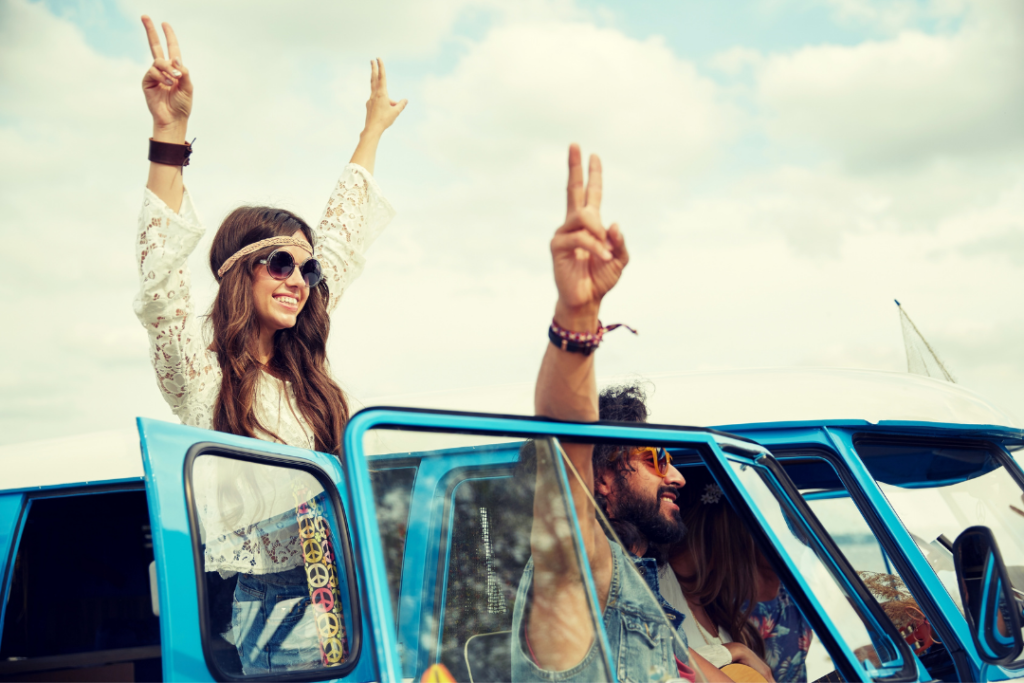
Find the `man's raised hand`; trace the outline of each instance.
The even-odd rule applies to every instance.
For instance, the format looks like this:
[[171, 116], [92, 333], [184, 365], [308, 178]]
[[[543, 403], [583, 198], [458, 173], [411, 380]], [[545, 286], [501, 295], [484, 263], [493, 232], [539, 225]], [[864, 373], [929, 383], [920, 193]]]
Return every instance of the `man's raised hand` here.
[[624, 238], [615, 223], [606, 230], [601, 221], [600, 210], [602, 190], [601, 162], [595, 154], [590, 156], [588, 177], [585, 189], [580, 148], [574, 143], [569, 150], [569, 176], [567, 192], [567, 215], [564, 223], [556, 232], [551, 242], [551, 247], [556, 285], [559, 295], [555, 318], [562, 327], [578, 332], [594, 332], [597, 327], [597, 318], [601, 300], [616, 283], [629, 260]]
[[395, 101], [390, 99], [387, 88], [386, 72], [382, 60], [378, 58], [371, 61], [371, 94], [366, 104], [367, 110], [365, 127], [367, 131], [381, 133], [386, 129], [391, 126], [407, 105], [407, 100]]
[[142, 85], [148, 107], [153, 118], [155, 139], [166, 142], [183, 143], [191, 109], [193, 88], [188, 69], [183, 65], [179, 46], [174, 31], [168, 23], [162, 24], [167, 43], [167, 55], [165, 56], [159, 35], [151, 19], [143, 15], [142, 22], [146, 30], [153, 60], [143, 79]]

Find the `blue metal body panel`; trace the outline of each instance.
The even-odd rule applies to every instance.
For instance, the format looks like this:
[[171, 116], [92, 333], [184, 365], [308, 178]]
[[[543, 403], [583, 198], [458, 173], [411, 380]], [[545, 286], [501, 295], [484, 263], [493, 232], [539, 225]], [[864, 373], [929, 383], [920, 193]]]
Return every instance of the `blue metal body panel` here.
[[7, 604], [7, 598], [13, 576], [13, 567], [22, 530], [24, 526], [26, 502], [24, 494], [20, 493], [6, 493], [0, 496], [0, 563], [0, 620], [0, 633], [2, 633]]

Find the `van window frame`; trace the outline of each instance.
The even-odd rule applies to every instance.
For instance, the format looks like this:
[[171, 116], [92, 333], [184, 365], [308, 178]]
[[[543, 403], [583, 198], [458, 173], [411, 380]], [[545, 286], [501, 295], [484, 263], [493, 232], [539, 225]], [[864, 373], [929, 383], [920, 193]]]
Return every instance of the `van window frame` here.
[[[362, 654], [362, 610], [355, 559], [348, 526], [348, 517], [337, 487], [329, 475], [313, 463], [299, 458], [212, 442], [201, 442], [190, 447], [184, 459], [184, 489], [196, 578], [198, 614], [203, 657], [209, 671], [216, 680], [227, 682], [252, 681], [326, 681], [344, 677], [356, 668]], [[209, 613], [209, 598], [206, 587], [205, 556], [202, 543], [192, 481], [192, 471], [195, 460], [201, 456], [218, 456], [258, 464], [282, 466], [300, 470], [314, 477], [330, 498], [338, 523], [333, 526], [340, 553], [344, 560], [352, 623], [349, 661], [339, 667], [326, 667], [314, 670], [260, 675], [236, 675], [223, 671], [212, 653], [211, 641], [219, 636], [212, 632]]]

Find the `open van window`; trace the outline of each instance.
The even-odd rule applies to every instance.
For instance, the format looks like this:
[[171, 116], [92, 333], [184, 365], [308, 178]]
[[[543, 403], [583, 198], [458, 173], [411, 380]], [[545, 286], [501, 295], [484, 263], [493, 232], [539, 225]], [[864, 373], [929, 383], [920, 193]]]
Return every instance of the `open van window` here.
[[88, 669], [94, 680], [162, 680], [159, 620], [152, 609], [149, 565], [154, 561], [146, 494], [139, 486], [132, 489], [77, 491], [72, 488], [55, 495], [29, 497], [7, 598], [0, 650], [0, 680], [24, 680], [39, 676], [70, 675], [67, 670]]

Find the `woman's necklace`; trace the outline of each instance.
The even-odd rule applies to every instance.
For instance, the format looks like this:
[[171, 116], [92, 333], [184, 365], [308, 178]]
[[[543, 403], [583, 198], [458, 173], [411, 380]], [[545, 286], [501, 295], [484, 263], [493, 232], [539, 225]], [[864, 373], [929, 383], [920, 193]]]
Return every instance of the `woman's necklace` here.
[[[673, 568], [673, 571], [679, 584], [690, 611], [697, 625], [699, 633], [707, 645], [718, 644], [722, 644], [722, 640], [720, 636], [713, 636], [701, 623], [697, 616], [696, 610], [698, 609], [702, 612], [704, 617], [710, 622], [711, 620], [705, 609], [700, 605], [696, 605], [686, 596], [685, 584], [692, 584], [693, 576], [684, 576]], [[718, 628], [715, 628], [716, 632], [720, 632]]]
[[[722, 640], [720, 636], [712, 635], [702, 624], [696, 613], [696, 609], [700, 609], [706, 618], [710, 621], [710, 617], [702, 606], [693, 604], [687, 597], [687, 602], [698, 628], [698, 630], [706, 645], [723, 645]], [[717, 627], [715, 630], [718, 631]]]

